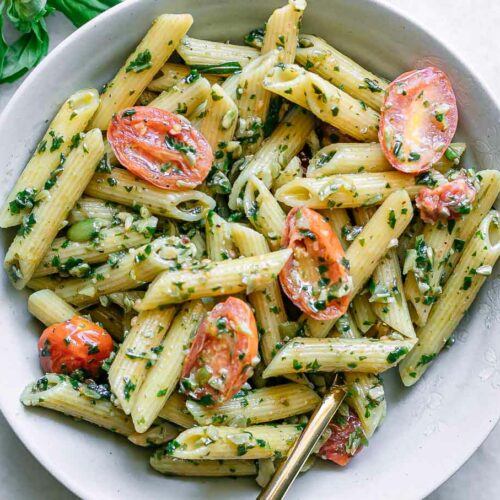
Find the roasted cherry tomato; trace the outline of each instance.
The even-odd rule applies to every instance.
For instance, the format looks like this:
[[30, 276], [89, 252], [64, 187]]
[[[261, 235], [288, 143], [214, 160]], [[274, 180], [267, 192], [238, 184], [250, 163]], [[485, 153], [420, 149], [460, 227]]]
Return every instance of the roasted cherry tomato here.
[[328, 426], [332, 432], [329, 438], [320, 449], [319, 454], [320, 458], [331, 461], [342, 466], [346, 465], [352, 458], [356, 454], [361, 451], [362, 447], [367, 441], [365, 436], [359, 419], [355, 412], [350, 408], [346, 416], [337, 413]]
[[412, 174], [422, 173], [430, 168], [446, 151], [456, 131], [458, 119], [456, 100], [451, 84], [444, 72], [434, 67], [428, 67], [424, 69], [407, 72], [400, 76], [389, 85], [380, 120], [379, 140], [385, 155], [392, 166], [400, 171]]
[[170, 112], [152, 107], [134, 107], [123, 110], [114, 116], [108, 128], [107, 138], [119, 162], [133, 174], [160, 188], [176, 191], [180, 191], [192, 189], [203, 182], [211, 169], [213, 157], [211, 147], [202, 135], [185, 120]]
[[40, 364], [44, 373], [53, 373], [70, 374], [79, 368], [89, 376], [95, 378], [99, 373], [102, 362], [108, 358], [113, 350], [113, 341], [111, 336], [103, 329], [96, 324], [80, 316], [75, 316], [71, 319], [51, 326], [45, 329], [38, 342]]
[[352, 280], [349, 274], [349, 264], [346, 258], [338, 237], [321, 215], [307, 207], [295, 207], [288, 214], [282, 239], [283, 246], [290, 248], [293, 252], [280, 273], [279, 277], [283, 290], [293, 303], [306, 314], [318, 320], [325, 320], [334, 319], [342, 315], [346, 312], [349, 302], [349, 297], [352, 287]]
[[434, 223], [439, 219], [456, 219], [465, 214], [470, 212], [477, 193], [475, 186], [467, 176], [461, 175], [455, 179], [445, 183], [433, 189], [430, 189], [426, 187], [421, 189], [416, 198], [416, 205], [420, 212], [421, 219], [426, 223]]
[[242, 386], [253, 373], [253, 367], [259, 362], [258, 353], [258, 335], [255, 318], [249, 306], [239, 298], [229, 297], [225, 302], [217, 304], [207, 316], [199, 327], [189, 353], [184, 362], [180, 386], [182, 391], [192, 398], [208, 406], [221, 403], [229, 399], [240, 390]]

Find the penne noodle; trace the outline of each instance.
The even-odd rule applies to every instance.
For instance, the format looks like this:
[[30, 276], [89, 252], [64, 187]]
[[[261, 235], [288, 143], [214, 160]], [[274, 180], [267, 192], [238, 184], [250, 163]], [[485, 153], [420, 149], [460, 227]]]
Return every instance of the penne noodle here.
[[275, 196], [278, 201], [288, 206], [306, 206], [313, 209], [336, 208], [353, 208], [380, 204], [391, 194], [400, 189], [405, 189], [411, 197], [415, 197], [422, 186], [416, 184], [414, 176], [399, 172], [398, 171], [377, 173], [336, 175], [322, 178], [305, 178], [292, 181], [277, 190]]
[[257, 475], [257, 466], [255, 461], [251, 460], [220, 460], [216, 461], [206, 460], [197, 461], [193, 460], [185, 460], [171, 457], [165, 450], [160, 449], [151, 457], [150, 462], [152, 468], [163, 474], [170, 475], [192, 477], [229, 477], [252, 476]]
[[[147, 88], [151, 91], [160, 93], [169, 89], [177, 84], [191, 73], [192, 69], [187, 66], [182, 64], [168, 62], [159, 70], [162, 74], [150, 83]], [[204, 77], [213, 85], [220, 82], [221, 78], [215, 75], [204, 74]]]
[[75, 309], [60, 298], [51, 290], [46, 289], [44, 290], [40, 290], [31, 294], [28, 299], [28, 311], [47, 327], [57, 323], [66, 321], [77, 315], [78, 313]]
[[54, 171], [81, 140], [80, 134], [85, 130], [92, 116], [99, 105], [99, 95], [96, 89], [83, 89], [73, 94], [67, 99], [50, 124], [47, 131], [38, 145], [30, 160], [17, 180], [0, 211], [0, 227], [5, 228], [21, 224], [24, 216], [35, 206], [35, 202], [43, 198], [44, 185]]
[[368, 71], [346, 56], [332, 47], [324, 40], [318, 37], [310, 35], [299, 35], [299, 45], [297, 49], [296, 60], [299, 64], [319, 75], [326, 80], [337, 86], [355, 98], [361, 100], [378, 112], [382, 107], [388, 86], [388, 82]]
[[189, 412], [186, 407], [186, 397], [177, 392], [173, 392], [164, 405], [158, 415], [161, 418], [169, 421], [183, 428], [191, 428], [197, 424]]
[[164, 14], [155, 19], [150, 29], [135, 50], [129, 57], [111, 82], [107, 84], [101, 98], [101, 103], [91, 123], [91, 127], [106, 130], [111, 119], [114, 114], [133, 105], [168, 59], [190, 27], [193, 22], [192, 16], [188, 14]]
[[[259, 55], [259, 51], [251, 47], [245, 46], [234, 45], [227, 43], [216, 42], [196, 39], [185, 35], [176, 49], [180, 56], [188, 66], [201, 67], [200, 71], [208, 70], [212, 74], [224, 75], [239, 71]], [[207, 66], [210, 68], [203, 68]]]
[[81, 196], [85, 186], [90, 180], [103, 153], [102, 133], [97, 128], [85, 134], [80, 143], [54, 171], [44, 185], [44, 197], [33, 209], [29, 215], [24, 216], [23, 221], [5, 257], [4, 266], [15, 288], [22, 289], [33, 276], [55, 237], [62, 226], [69, 211]]
[[[341, 174], [388, 172], [395, 170], [387, 160], [379, 144], [380, 143], [335, 143], [327, 146], [318, 151], [309, 162], [307, 173], [307, 177], [320, 177]], [[443, 174], [455, 166], [454, 160], [449, 160], [444, 154], [441, 159], [433, 165], [433, 169]], [[465, 143], [455, 143], [450, 145], [458, 156], [458, 161], [465, 149]]]
[[343, 91], [314, 73], [308, 72], [299, 66], [291, 64], [274, 67], [272, 72], [267, 75], [263, 82], [264, 88], [310, 111], [321, 120], [337, 128], [342, 132], [362, 142], [369, 142], [377, 140], [379, 117], [378, 113], [365, 105], [363, 101], [358, 101]]
[[110, 386], [118, 401], [121, 408], [127, 415], [131, 414], [135, 401], [146, 378], [159, 357], [161, 343], [171, 324], [176, 312], [175, 307], [156, 309], [139, 313], [134, 322], [132, 327], [118, 351], [109, 371], [109, 380]]
[[[231, 225], [221, 217], [214, 212], [211, 211], [207, 216], [206, 224], [205, 228], [208, 258], [214, 261], [220, 261], [230, 259], [235, 259], [238, 255], [234, 244], [232, 240], [231, 231]], [[267, 248], [266, 254], [269, 250]]]
[[290, 255], [290, 250], [286, 249], [252, 257], [226, 260], [221, 262], [204, 262], [183, 271], [171, 271], [160, 274], [149, 287], [144, 298], [136, 303], [136, 308], [140, 311], [151, 309], [162, 305], [178, 303], [203, 297], [209, 297], [236, 294], [245, 290], [247, 294], [263, 288], [276, 277]]
[[305, 0], [289, 0], [288, 4], [274, 11], [266, 23], [265, 34], [262, 49], [262, 53], [266, 53], [273, 50], [279, 49], [279, 61], [283, 63], [293, 63], [295, 59], [298, 39], [298, 35], [303, 14], [307, 4]]
[[[158, 416], [177, 385], [179, 381], [184, 360], [192, 339], [205, 315], [205, 308], [201, 302], [193, 301], [185, 305], [177, 314], [161, 345], [157, 358], [140, 389], [133, 403], [132, 416], [137, 432], [146, 432]], [[147, 314], [146, 311], [140, 314]]]
[[364, 338], [349, 339], [341, 338], [295, 338], [286, 344], [276, 355], [263, 373], [263, 379], [293, 373], [338, 372], [380, 373], [398, 364], [410, 351], [417, 340], [376, 340]]
[[210, 460], [241, 459], [261, 459], [286, 456], [294, 443], [302, 431], [302, 426], [279, 424], [277, 425], [261, 425], [239, 428], [221, 426], [195, 427], [184, 431], [176, 438], [173, 447], [172, 457], [177, 458], [195, 460], [199, 459]]
[[424, 255], [419, 255], [425, 252], [431, 252], [430, 270], [422, 272], [418, 269], [408, 272], [405, 283], [405, 295], [411, 303], [415, 312], [417, 325], [424, 326], [426, 323], [435, 300], [440, 296], [442, 281], [453, 272], [455, 266], [462, 253], [463, 247], [470, 238], [481, 221], [492, 207], [500, 192], [500, 173], [493, 170], [485, 170], [478, 174], [481, 178], [479, 190], [470, 213], [463, 216], [452, 225], [439, 222], [433, 225], [425, 225], [421, 237], [414, 245], [413, 252], [427, 260]]
[[93, 274], [87, 278], [77, 278], [59, 281], [47, 281], [47, 278], [39, 278], [31, 281], [31, 287], [36, 286], [36, 280], [41, 281], [39, 286], [53, 289], [58, 296], [73, 305], [81, 307], [96, 303], [100, 296], [134, 289], [153, 280], [156, 275], [163, 271], [175, 269], [179, 266], [185, 265], [192, 260], [196, 253], [196, 249], [191, 242], [186, 242], [177, 237], [162, 237], [152, 241], [151, 243], [137, 249], [130, 249], [126, 255], [119, 255], [94, 270]]
[[84, 273], [91, 270], [88, 264], [100, 263], [106, 261], [110, 254], [141, 246], [150, 242], [156, 229], [158, 220], [155, 216], [150, 218], [135, 220], [128, 229], [123, 225], [101, 229], [94, 238], [84, 242], [71, 241], [64, 237], [56, 238], [52, 243], [51, 248], [46, 254], [34, 274], [35, 278], [63, 271], [75, 276], [81, 275], [82, 267]]
[[418, 342], [407, 358], [399, 367], [401, 378], [405, 386], [411, 386], [419, 380], [443, 348], [474, 300], [493, 268], [500, 255], [500, 214], [493, 210], [486, 215], [465, 247], [454, 271], [444, 286], [443, 291], [436, 304], [431, 310], [427, 323], [417, 331]]
[[271, 249], [274, 250], [281, 248], [281, 243], [282, 235], [285, 225], [286, 215], [277, 201], [262, 181], [255, 176], [251, 176], [247, 183], [243, 200], [244, 209], [247, 217], [255, 229], [265, 236]]
[[312, 389], [300, 384], [289, 383], [270, 387], [266, 387], [253, 390], [233, 398], [213, 408], [208, 408], [195, 401], [187, 400], [187, 407], [199, 425], [226, 425], [236, 427], [241, 427], [285, 419], [292, 416], [308, 413], [315, 409], [321, 401], [319, 397]]
[[128, 436], [129, 441], [139, 446], [146, 447], [161, 445], [175, 438], [179, 432], [178, 428], [167, 422], [163, 422], [152, 427], [144, 433], [134, 433]]
[[81, 419], [121, 435], [130, 436], [134, 431], [131, 419], [115, 406], [99, 392], [95, 391], [92, 386], [81, 383], [65, 375], [48, 374], [26, 387], [21, 396], [21, 402], [26, 406], [39, 406], [60, 412], [77, 419]]
[[202, 219], [206, 211], [215, 209], [215, 201], [209, 196], [197, 190], [181, 191], [165, 191], [137, 178], [124, 169], [114, 167], [110, 174], [96, 173], [85, 189], [85, 194], [98, 198], [134, 207], [144, 206], [154, 214], [164, 217], [193, 222]]
[[185, 116], [189, 116], [200, 104], [206, 100], [210, 93], [210, 82], [196, 73], [192, 74], [190, 73], [187, 77], [183, 79], [176, 84], [162, 92], [161, 94], [150, 102], [149, 106], [157, 108], [181, 115]]

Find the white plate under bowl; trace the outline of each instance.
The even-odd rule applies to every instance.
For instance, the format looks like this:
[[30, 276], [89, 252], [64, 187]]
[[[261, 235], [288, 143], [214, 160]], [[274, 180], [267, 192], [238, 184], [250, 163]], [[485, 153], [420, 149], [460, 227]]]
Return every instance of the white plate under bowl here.
[[[388, 417], [367, 448], [345, 468], [323, 463], [298, 479], [289, 495], [289, 499], [330, 498], [412, 499], [424, 497], [456, 471], [486, 437], [500, 416], [500, 283], [497, 271], [483, 288], [475, 304], [456, 332], [456, 344], [435, 362], [422, 380], [411, 390], [404, 389], [393, 373], [384, 376], [388, 397]], [[35, 343], [42, 328], [26, 312], [26, 294], [17, 293], [1, 272], [0, 301], [0, 332], [2, 349], [0, 407], [11, 426], [27, 447], [50, 472], [80, 497], [96, 499], [179, 498], [254, 498], [258, 490], [253, 480], [166, 478], [149, 468], [148, 461], [149, 451], [136, 448], [120, 437], [44, 409], [26, 409], [19, 403], [19, 395], [26, 384], [40, 376]], [[239, 41], [247, 31], [263, 24], [273, 9], [283, 4], [285, 0], [129, 0], [89, 23], [58, 46], [21, 86], [0, 117], [0, 147], [3, 169], [0, 197], [4, 198], [56, 110], [69, 94], [82, 87], [101, 85], [110, 78], [147, 29], [154, 17], [165, 12], [190, 12], [196, 19], [190, 34], [210, 39]], [[318, 34], [374, 72], [390, 78], [410, 69], [431, 64], [446, 70], [456, 91], [460, 108], [460, 125], [458, 137], [468, 143], [467, 164], [483, 168], [495, 168], [500, 154], [500, 111], [490, 94], [461, 61], [423, 29], [388, 8], [370, 0], [309, 0], [302, 32]], [[7, 247], [10, 237], [3, 233], [3, 250]]]

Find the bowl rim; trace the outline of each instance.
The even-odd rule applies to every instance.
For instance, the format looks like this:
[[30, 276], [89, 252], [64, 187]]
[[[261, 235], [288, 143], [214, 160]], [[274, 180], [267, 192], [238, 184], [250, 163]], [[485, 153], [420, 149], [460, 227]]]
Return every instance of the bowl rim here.
[[[87, 32], [104, 23], [118, 12], [134, 9], [136, 5], [145, 0], [125, 0], [104, 12], [74, 31], [47, 54], [40, 64], [31, 71], [12, 96], [3, 110], [0, 114], [0, 124], [6, 121], [11, 112], [16, 108], [17, 102], [24, 91], [44, 68]], [[500, 101], [492, 91], [489, 84], [482, 80], [450, 45], [432, 32], [423, 24], [407, 16], [396, 7], [381, 0], [361, 0], [368, 4], [373, 4], [383, 14], [388, 14], [394, 17], [398, 21], [403, 22], [426, 35], [437, 46], [442, 49], [458, 61], [468, 72], [475, 87], [493, 103], [500, 120]], [[24, 435], [20, 425], [18, 426], [13, 415], [10, 415], [0, 397], [0, 411], [15, 434], [29, 452], [47, 472], [71, 492], [81, 498], [88, 498], [83, 486], [71, 476], [59, 470], [56, 463], [44, 456], [43, 450], [39, 449], [28, 437]], [[428, 496], [456, 473], [471, 457], [488, 437], [500, 420], [500, 410], [495, 418], [491, 419], [486, 427], [486, 433], [480, 436], [461, 457], [457, 463], [453, 464], [438, 478], [428, 484], [426, 489], [422, 493], [422, 498]]]

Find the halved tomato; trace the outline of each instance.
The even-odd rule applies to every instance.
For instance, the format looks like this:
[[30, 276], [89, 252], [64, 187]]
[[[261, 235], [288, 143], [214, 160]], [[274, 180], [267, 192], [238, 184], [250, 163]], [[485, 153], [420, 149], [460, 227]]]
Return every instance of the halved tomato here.
[[211, 147], [202, 135], [185, 120], [170, 112], [152, 107], [133, 107], [124, 110], [114, 116], [110, 123], [107, 134], [107, 138], [119, 162], [133, 174], [160, 188], [176, 191], [180, 191], [192, 189], [203, 182], [211, 169], [213, 158]]
[[320, 458], [331, 461], [339, 465], [344, 466], [351, 460], [353, 456], [361, 451], [363, 445], [367, 443], [359, 418], [353, 410], [349, 408], [347, 415], [337, 413], [328, 426], [332, 432], [329, 438], [320, 449], [319, 454]]
[[286, 294], [294, 304], [306, 314], [318, 320], [330, 320], [341, 316], [346, 312], [349, 302], [349, 295], [352, 289], [352, 280], [349, 274], [349, 265], [338, 237], [329, 225], [320, 214], [306, 207], [295, 207], [288, 214], [282, 239], [283, 246], [291, 249], [293, 253], [285, 264], [279, 276], [281, 286]]
[[87, 375], [95, 378], [99, 373], [102, 362], [108, 358], [113, 350], [113, 339], [105, 330], [94, 323], [80, 316], [75, 316], [64, 322], [52, 325], [44, 330], [38, 342], [40, 364], [44, 373], [72, 374], [76, 369], [83, 370]]
[[207, 316], [199, 327], [189, 353], [184, 362], [180, 385], [181, 391], [205, 405], [210, 406], [221, 403], [229, 399], [240, 390], [242, 386], [253, 373], [253, 367], [259, 362], [258, 353], [258, 333], [255, 319], [251, 309], [246, 303], [236, 297], [229, 297], [225, 302], [217, 304]]
[[424, 223], [434, 223], [439, 219], [457, 219], [461, 216], [470, 213], [472, 206], [477, 194], [477, 190], [469, 178], [464, 175], [460, 176], [433, 189], [425, 187], [421, 189], [416, 198], [416, 205], [420, 212], [420, 216]]
[[412, 174], [418, 174], [427, 170], [442, 157], [451, 142], [457, 127], [458, 113], [455, 95], [449, 80], [444, 72], [434, 67], [428, 67], [423, 69], [411, 71], [401, 75], [389, 85], [380, 120], [379, 141], [386, 157], [392, 166], [401, 171]]

